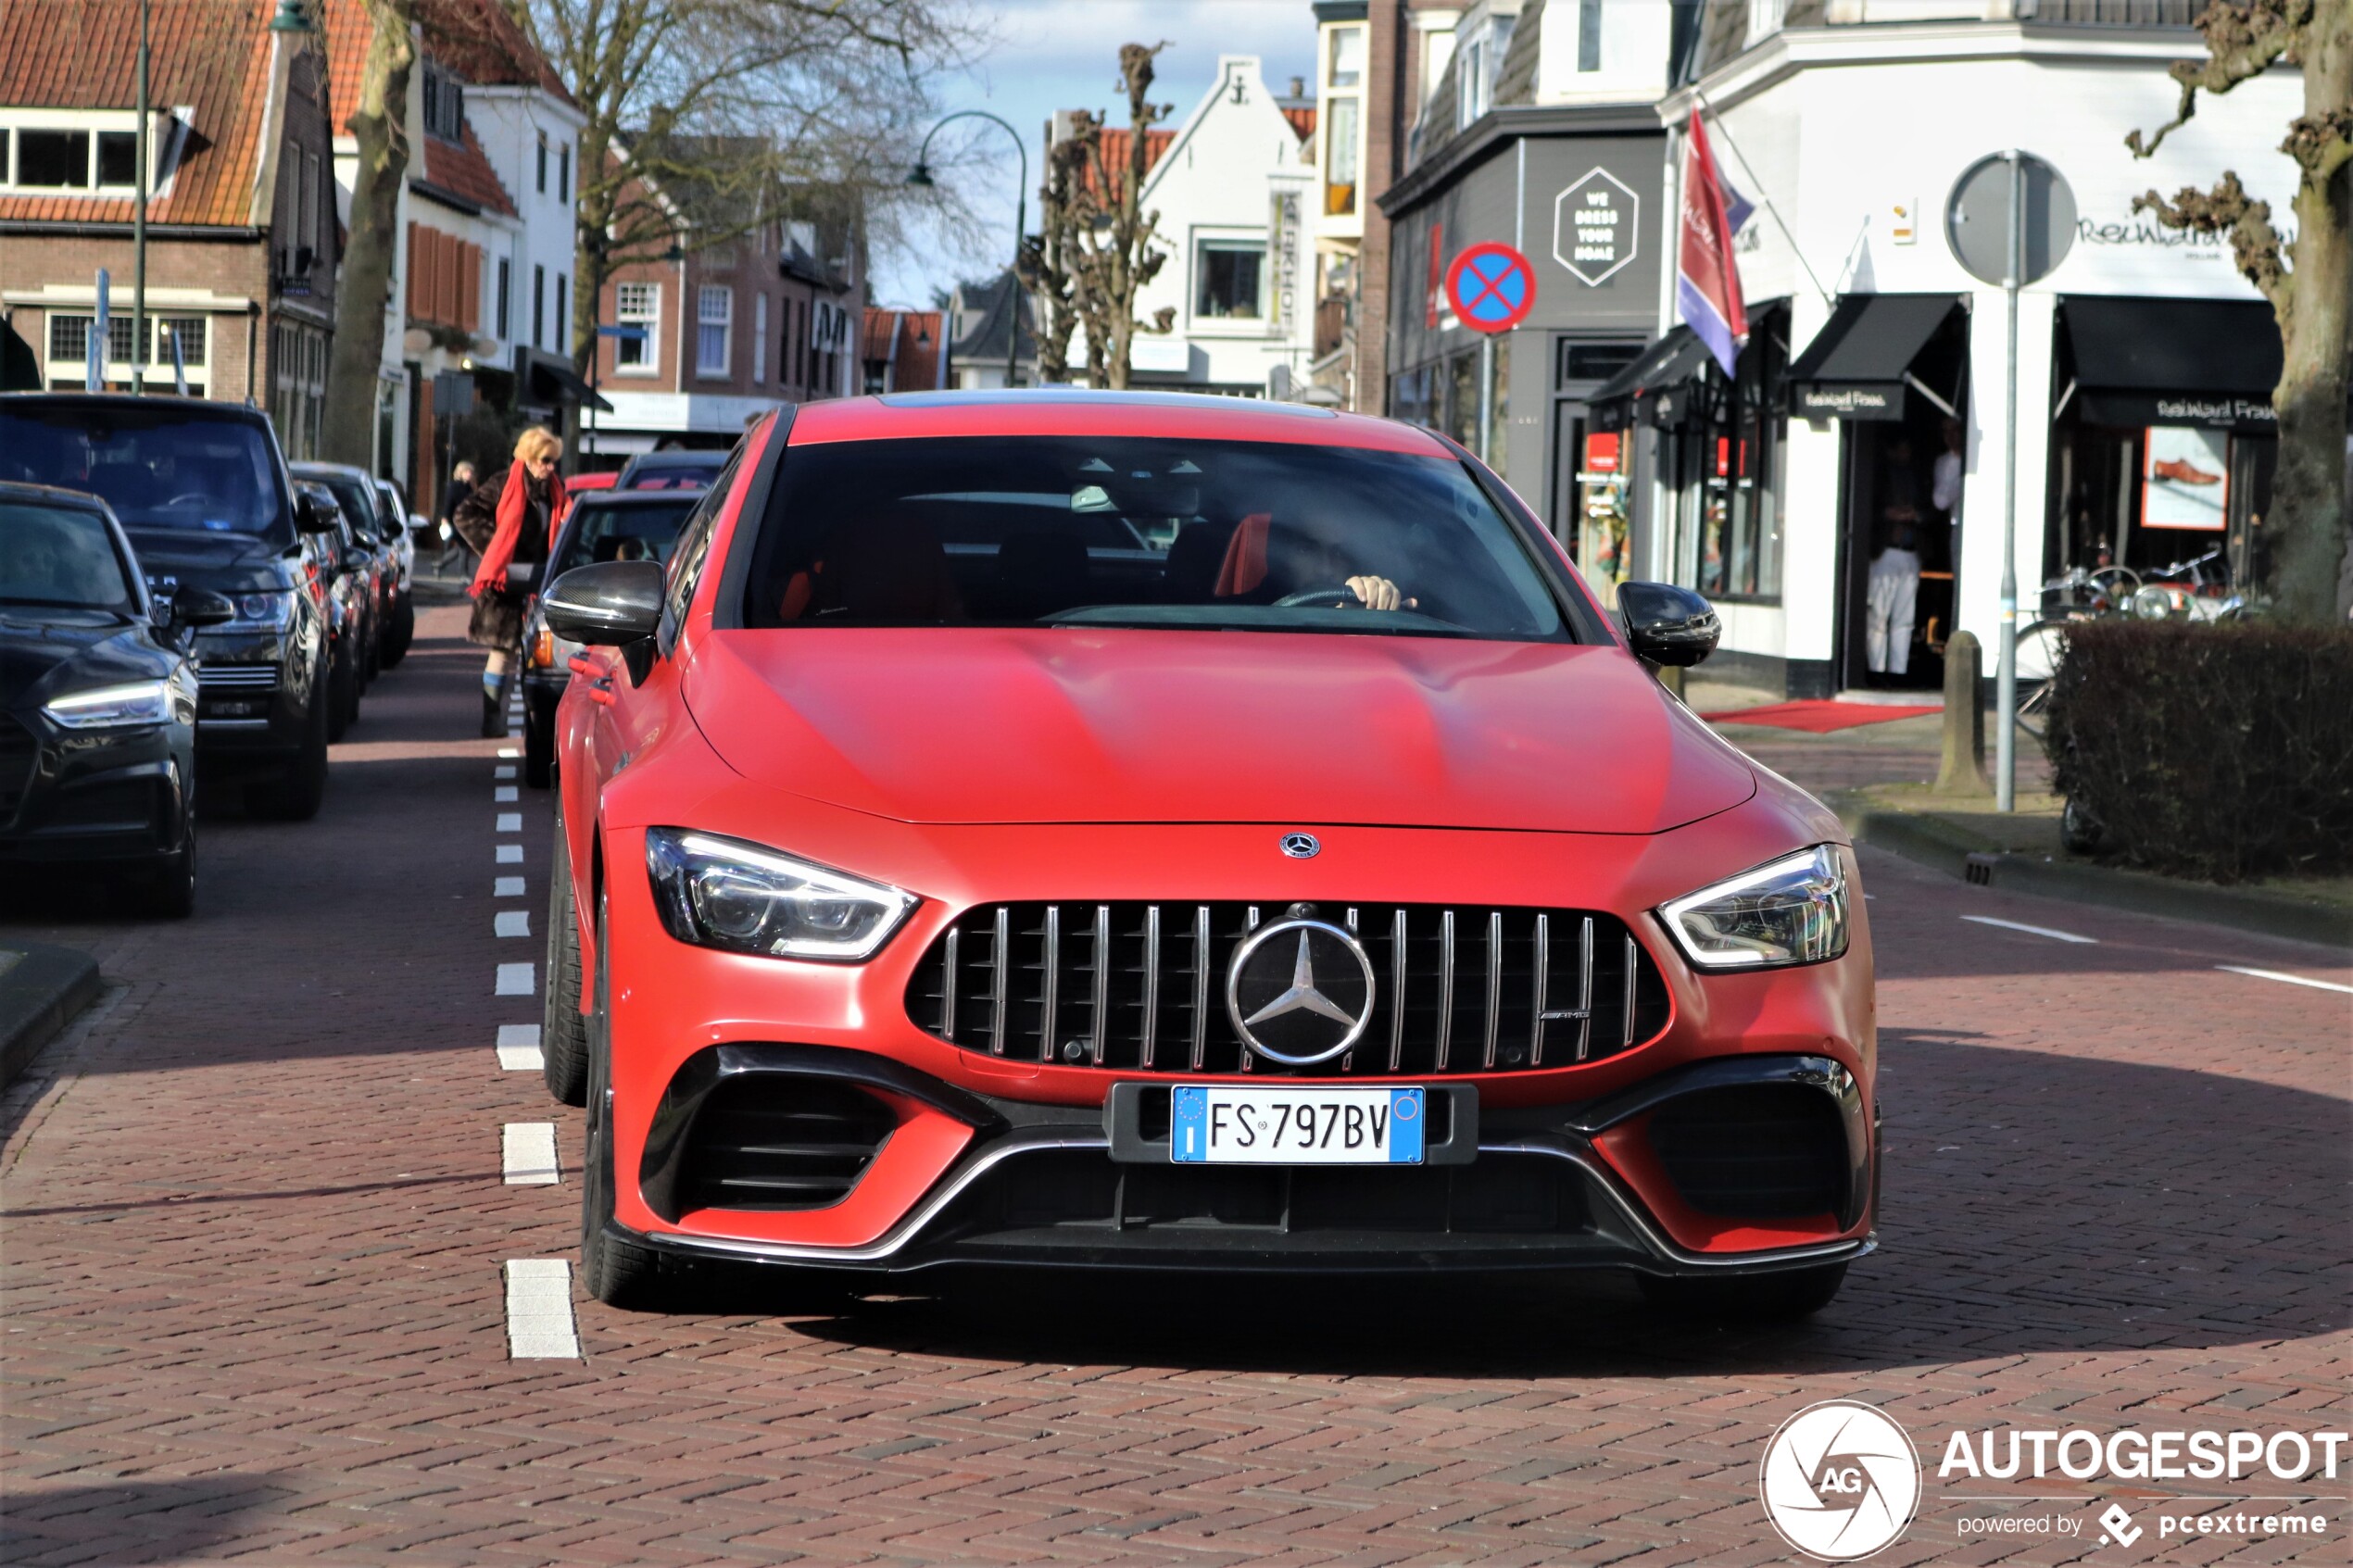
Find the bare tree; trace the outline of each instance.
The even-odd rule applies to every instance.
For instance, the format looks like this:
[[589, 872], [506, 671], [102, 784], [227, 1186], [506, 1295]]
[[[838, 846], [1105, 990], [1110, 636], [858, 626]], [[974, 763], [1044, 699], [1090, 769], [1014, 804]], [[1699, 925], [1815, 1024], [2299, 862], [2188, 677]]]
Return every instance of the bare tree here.
[[2272, 224], [2271, 204], [2249, 196], [2233, 170], [2207, 191], [2185, 187], [2169, 200], [2152, 189], [2133, 203], [2170, 228], [2226, 234], [2239, 269], [2271, 303], [2283, 340], [2284, 365], [2273, 399], [2279, 428], [2279, 451], [2265, 531], [2271, 542], [2266, 590], [2281, 618], [2306, 623], [2343, 622], [2353, 591], [2347, 555], [2353, 539], [2353, 501], [2347, 489], [2347, 391], [2353, 360], [2353, 0], [2212, 0], [2196, 23], [2209, 51], [2205, 61], [2179, 61], [2170, 69], [2181, 90], [2175, 117], [2145, 140], [2137, 129], [2126, 140], [2135, 157], [2147, 157], [2196, 112], [2197, 93], [2224, 94], [2278, 64], [2302, 69], [2305, 112], [2292, 121], [2281, 148], [2298, 167], [2295, 238], [2284, 243]]
[[[555, 67], [586, 117], [576, 179], [576, 294], [585, 306], [573, 324], [574, 358], [585, 370], [594, 351], [595, 302], [616, 270], [734, 239], [778, 218], [777, 193], [810, 183], [862, 189], [884, 208], [912, 199], [900, 181], [938, 76], [967, 64], [988, 42], [947, 0], [501, 0]], [[682, 224], [679, 206], [665, 191], [695, 191], [695, 220]], [[873, 219], [887, 235], [895, 221], [887, 212]]]
[[384, 349], [385, 310], [390, 303], [397, 243], [397, 201], [408, 167], [409, 146], [406, 113], [409, 78], [415, 60], [413, 0], [363, 0], [372, 32], [348, 123], [357, 142], [358, 164], [335, 302], [336, 321], [321, 416], [321, 450], [328, 460], [368, 466], [373, 451], [376, 392]]
[[1074, 328], [1085, 333], [1088, 379], [1093, 386], [1127, 387], [1134, 337], [1138, 331], [1163, 333], [1170, 331], [1175, 310], [1164, 307], [1149, 323], [1136, 318], [1136, 300], [1166, 262], [1167, 252], [1154, 248], [1159, 213], [1141, 211], [1141, 193], [1150, 167], [1149, 131], [1172, 110], [1148, 102], [1155, 56], [1169, 44], [1126, 45], [1120, 51], [1121, 80], [1128, 99], [1129, 127], [1122, 167], [1109, 168], [1104, 150], [1102, 118], [1082, 110], [1074, 115], [1070, 134], [1050, 152], [1039, 242], [1024, 281], [1038, 299], [1040, 378], [1068, 380], [1068, 343]]

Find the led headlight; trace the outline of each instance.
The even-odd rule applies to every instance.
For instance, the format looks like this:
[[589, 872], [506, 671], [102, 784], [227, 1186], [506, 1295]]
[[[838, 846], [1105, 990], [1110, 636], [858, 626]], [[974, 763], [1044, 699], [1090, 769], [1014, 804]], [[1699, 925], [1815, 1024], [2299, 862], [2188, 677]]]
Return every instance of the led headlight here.
[[170, 719], [170, 683], [160, 680], [113, 685], [69, 693], [51, 699], [43, 706], [45, 715], [67, 728], [82, 730], [161, 723]]
[[865, 881], [744, 841], [681, 829], [656, 827], [648, 831], [647, 859], [657, 909], [668, 933], [684, 943], [758, 955], [836, 961], [862, 961], [879, 949], [919, 900], [900, 889]]
[[241, 593], [234, 597], [236, 618], [219, 629], [233, 632], [285, 632], [294, 621], [295, 594], [291, 589]]
[[1836, 847], [1824, 844], [1775, 860], [1661, 906], [1660, 914], [1687, 960], [1700, 968], [1714, 970], [1793, 966], [1824, 961], [1843, 956], [1848, 945], [1848, 892]]

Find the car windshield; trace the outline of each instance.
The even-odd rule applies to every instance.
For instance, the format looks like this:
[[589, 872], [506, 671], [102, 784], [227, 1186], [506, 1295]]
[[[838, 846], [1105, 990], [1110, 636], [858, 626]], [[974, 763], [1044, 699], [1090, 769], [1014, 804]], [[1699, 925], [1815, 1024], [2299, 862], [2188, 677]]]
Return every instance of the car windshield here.
[[1516, 533], [1462, 464], [1442, 457], [1293, 444], [1049, 436], [934, 438], [815, 445], [789, 449], [749, 573], [743, 617], [749, 626], [1084, 624], [1569, 640], [1562, 610]]
[[166, 406], [145, 409], [69, 405], [44, 408], [0, 408], [0, 477], [97, 493], [107, 500], [128, 529], [170, 529], [274, 536], [288, 543], [285, 504], [269, 442], [258, 426], [240, 420], [189, 417]]
[[136, 610], [136, 593], [107, 526], [100, 516], [83, 508], [0, 499], [0, 604], [109, 610], [128, 614]]
[[682, 495], [675, 499], [646, 504], [615, 505], [597, 499], [583, 499], [567, 524], [549, 577], [577, 567], [604, 561], [653, 559], [667, 563], [685, 519], [698, 502], [698, 495]]
[[357, 528], [365, 530], [371, 539], [377, 534], [377, 496], [372, 484], [364, 480], [338, 475], [325, 475], [317, 480], [333, 494], [346, 518]]

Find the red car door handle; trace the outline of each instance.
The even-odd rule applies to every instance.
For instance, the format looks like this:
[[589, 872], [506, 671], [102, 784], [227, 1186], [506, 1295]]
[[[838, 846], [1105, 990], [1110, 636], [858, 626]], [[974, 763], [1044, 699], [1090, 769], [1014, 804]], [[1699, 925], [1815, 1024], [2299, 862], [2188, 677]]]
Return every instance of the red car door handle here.
[[591, 699], [600, 704], [609, 706], [614, 703], [616, 698], [612, 689], [612, 682], [610, 676], [589, 682], [588, 694]]
[[573, 672], [581, 675], [594, 677], [598, 666], [585, 656], [578, 653], [569, 657], [568, 667]]

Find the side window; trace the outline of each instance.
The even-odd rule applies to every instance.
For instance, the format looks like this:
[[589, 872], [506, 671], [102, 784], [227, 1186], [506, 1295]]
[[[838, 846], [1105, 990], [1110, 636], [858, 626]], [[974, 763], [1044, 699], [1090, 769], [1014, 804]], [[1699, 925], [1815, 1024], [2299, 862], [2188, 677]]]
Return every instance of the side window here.
[[679, 541], [672, 556], [665, 591], [665, 604], [658, 642], [665, 655], [673, 646], [701, 575], [719, 516], [732, 492], [740, 466], [743, 448], [741, 444], [681, 528]]

